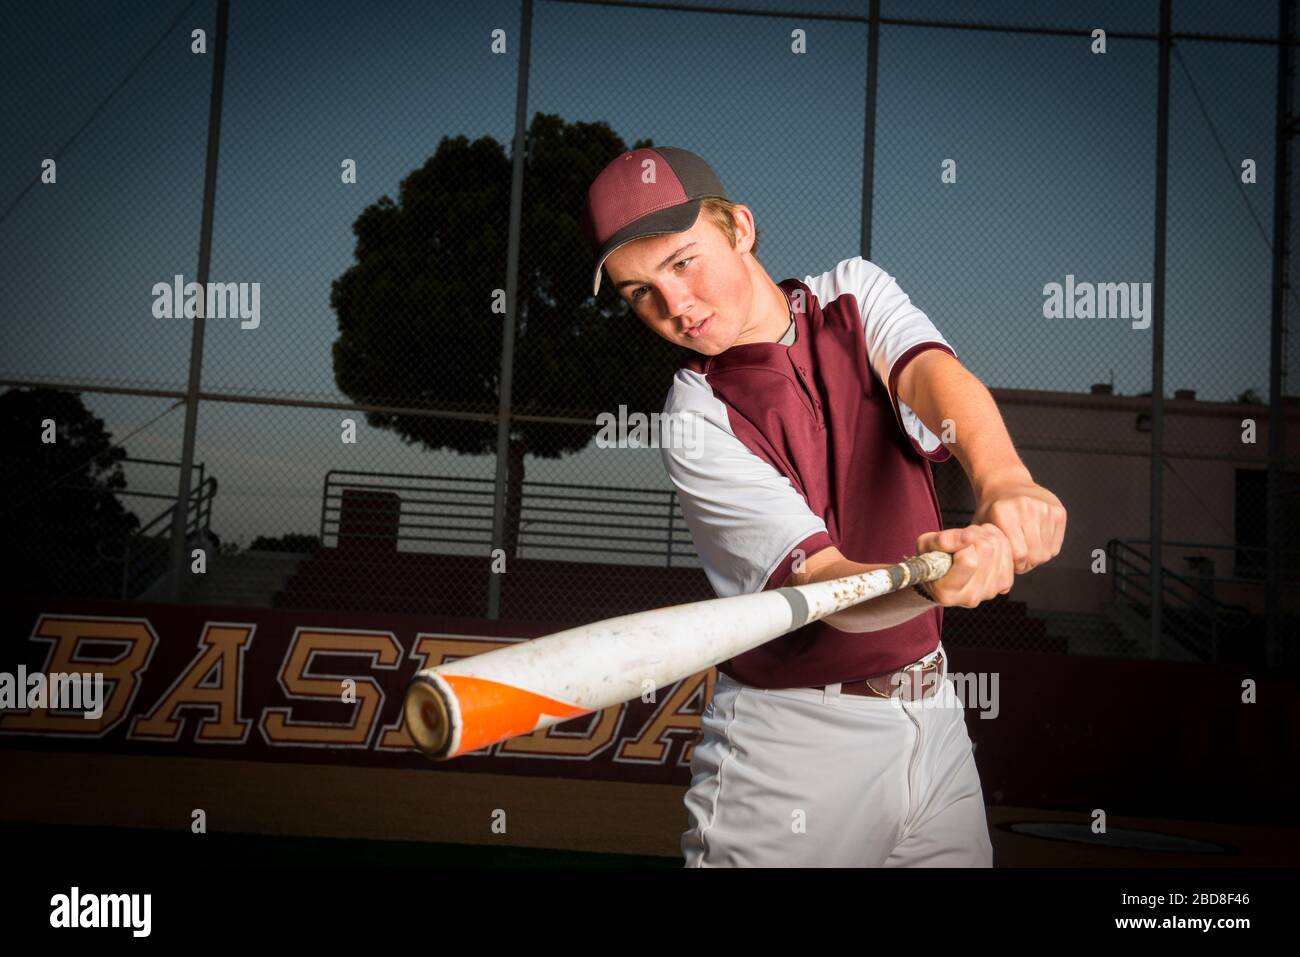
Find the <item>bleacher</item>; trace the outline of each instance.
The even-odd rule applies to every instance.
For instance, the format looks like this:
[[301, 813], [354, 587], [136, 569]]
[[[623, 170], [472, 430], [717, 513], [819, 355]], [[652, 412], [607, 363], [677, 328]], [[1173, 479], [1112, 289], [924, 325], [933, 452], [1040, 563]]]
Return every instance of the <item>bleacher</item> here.
[[[468, 541], [447, 534], [466, 531], [490, 515], [489, 489], [473, 480], [425, 479], [414, 485], [398, 476], [363, 476], [359, 473], [330, 473], [326, 481], [321, 543], [274, 598], [275, 607], [474, 618], [486, 617], [492, 560], [488, 555], [464, 555], [412, 550], [403, 544]], [[500, 586], [500, 619], [568, 627], [642, 610], [714, 598], [712, 589], [694, 557], [688, 533], [672, 496], [658, 490], [617, 489], [525, 483], [520, 526], [533, 532], [518, 539], [518, 552], [591, 551], [596, 541], [604, 551], [620, 551], [640, 564], [547, 557], [519, 557], [509, 560]], [[944, 641], [950, 645], [1066, 652], [1065, 641], [1049, 639], [1044, 622], [1027, 616], [1026, 604], [1001, 597], [974, 609], [945, 609]], [[644, 564], [648, 542], [658, 549], [659, 564]], [[577, 513], [588, 531], [574, 535], [575, 519], [555, 515]]]

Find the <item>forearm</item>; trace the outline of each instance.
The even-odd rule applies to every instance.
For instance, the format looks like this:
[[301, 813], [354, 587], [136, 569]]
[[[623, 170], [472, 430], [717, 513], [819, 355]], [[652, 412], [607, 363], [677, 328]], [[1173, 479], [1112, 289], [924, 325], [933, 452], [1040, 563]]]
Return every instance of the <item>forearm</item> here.
[[[828, 624], [845, 632], [866, 632], [886, 629], [905, 622], [935, 607], [934, 603], [917, 594], [914, 588], [906, 588], [901, 591], [882, 596], [859, 604], [823, 619]], [[806, 584], [849, 576], [888, 567], [889, 563], [875, 564], [854, 562], [846, 558], [825, 564], [814, 571], [791, 575], [791, 584]]]
[[912, 360], [899, 378], [898, 395], [916, 414], [931, 432], [945, 440], [944, 444], [960, 462], [978, 498], [983, 487], [1009, 479], [1032, 481], [1028, 470], [1016, 451], [994, 400], [986, 387], [954, 358], [941, 350], [929, 350]]

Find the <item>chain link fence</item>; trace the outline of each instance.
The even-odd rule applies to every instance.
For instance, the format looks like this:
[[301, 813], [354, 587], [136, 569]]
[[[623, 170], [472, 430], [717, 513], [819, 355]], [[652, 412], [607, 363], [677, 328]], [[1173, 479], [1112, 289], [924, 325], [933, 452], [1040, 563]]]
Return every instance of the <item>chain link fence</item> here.
[[[985, 5], [977, 23], [964, 5], [883, 1], [876, 24], [860, 4], [744, 4], [486, 3], [458, 19], [422, 4], [369, 9], [335, 3], [298, 18], [273, 5], [230, 4], [225, 59], [217, 68], [218, 1], [133, 6], [105, 22], [86, 4], [51, 28], [44, 10], [19, 5], [0, 60], [8, 86], [0, 223], [4, 317], [0, 405], [15, 453], [5, 468], [4, 525], [28, 563], [21, 593], [166, 602], [192, 357], [199, 371], [180, 600], [220, 605], [488, 617], [560, 625], [713, 597], [654, 444], [668, 381], [684, 354], [644, 329], [608, 285], [590, 296], [591, 258], [578, 224], [587, 185], [610, 158], [641, 145], [684, 145], [706, 157], [759, 224], [759, 259], [774, 280], [818, 274], [859, 253], [885, 267], [989, 386], [1035, 479], [1060, 494], [1072, 517], [1063, 553], [996, 602], [946, 615], [945, 641], [1044, 652], [1260, 660], [1267, 627], [1294, 634], [1297, 608], [1266, 600], [1271, 559], [1280, 582], [1296, 581], [1299, 357], [1293, 333], [1279, 348], [1286, 429], [1271, 512], [1267, 479], [1276, 162], [1277, 6], [1227, 16], [1210, 5], [1177, 5], [1169, 68], [1167, 194], [1160, 203], [1157, 168], [1160, 3], [1110, 3], [1072, 11], [1012, 3]], [[1162, 479], [1153, 495], [1153, 297], [1164, 282]], [[974, 503], [958, 464], [935, 468], [946, 524], [969, 522]], [[209, 175], [211, 253], [200, 350], [191, 341]], [[1163, 522], [1158, 577], [1150, 548], [1153, 499]], [[514, 193], [514, 138], [524, 121], [521, 191]], [[641, 441], [605, 443], [611, 424], [633, 433], [643, 415]], [[1160, 217], [1166, 226], [1164, 275], [1152, 267]], [[1095, 288], [1094, 315], [1072, 313], [1083, 286]], [[1049, 314], [1052, 284], [1066, 290], [1065, 314]], [[1286, 290], [1283, 333], [1294, 325], [1296, 291]], [[1268, 523], [1279, 523], [1283, 548], [1268, 552]], [[518, 205], [518, 250], [511, 262], [512, 201]], [[512, 275], [518, 319], [506, 344]], [[498, 434], [507, 371], [509, 430]], [[1164, 612], [1158, 644], [1149, 623], [1153, 605]], [[220, 128], [211, 123], [215, 85], [221, 84]]]

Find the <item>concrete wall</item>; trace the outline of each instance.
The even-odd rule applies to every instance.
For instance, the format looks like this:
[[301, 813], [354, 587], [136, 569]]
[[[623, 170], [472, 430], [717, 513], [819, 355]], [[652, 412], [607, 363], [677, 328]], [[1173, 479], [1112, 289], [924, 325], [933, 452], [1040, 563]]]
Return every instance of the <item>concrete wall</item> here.
[[[1150, 536], [1150, 433], [1136, 429], [1138, 416], [1150, 414], [1150, 398], [998, 389], [992, 390], [1011, 435], [1035, 480], [1059, 495], [1070, 515], [1061, 554], [1052, 562], [1018, 579], [1011, 597], [1027, 602], [1034, 610], [1096, 613], [1111, 594], [1111, 576], [1091, 572], [1093, 549], [1104, 549], [1109, 539], [1148, 540]], [[1196, 542], [1200, 549], [1165, 545], [1164, 568], [1193, 578], [1197, 573], [1187, 558], [1201, 555], [1213, 560], [1215, 577], [1234, 577], [1234, 551], [1204, 547], [1236, 544], [1235, 488], [1237, 468], [1266, 469], [1267, 407], [1180, 399], [1165, 401], [1163, 542]], [[935, 468], [936, 485], [945, 508], [972, 508], [974, 503], [962, 467], [954, 459]], [[1263, 582], [1217, 583], [1215, 597], [1263, 611]], [[1292, 462], [1291, 471], [1300, 471], [1300, 406], [1293, 401], [1287, 404], [1284, 457]], [[1256, 421], [1255, 443], [1244, 443], [1242, 421]], [[1284, 542], [1284, 547], [1300, 547], [1298, 542]]]

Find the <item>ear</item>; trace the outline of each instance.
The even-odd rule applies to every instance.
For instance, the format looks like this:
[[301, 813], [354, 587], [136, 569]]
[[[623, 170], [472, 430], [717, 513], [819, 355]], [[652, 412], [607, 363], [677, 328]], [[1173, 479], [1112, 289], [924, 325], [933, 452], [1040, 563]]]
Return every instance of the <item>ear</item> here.
[[755, 221], [751, 210], [743, 204], [736, 204], [732, 210], [733, 217], [735, 221], [736, 243], [736, 253], [747, 253], [752, 249], [756, 234]]

